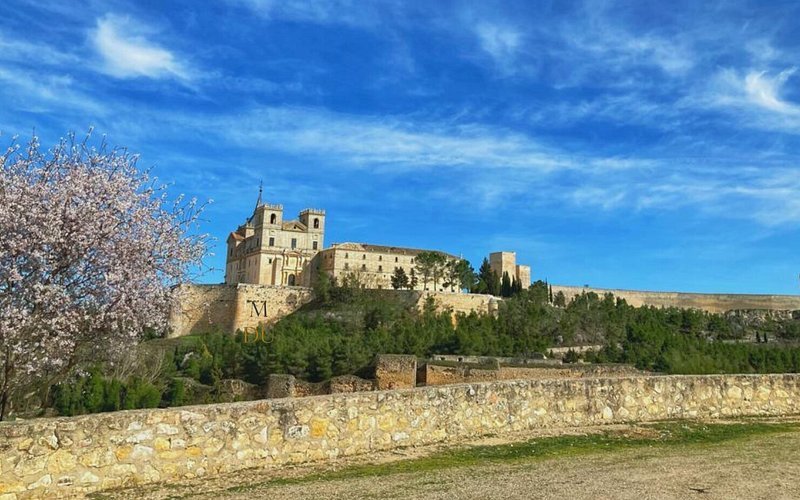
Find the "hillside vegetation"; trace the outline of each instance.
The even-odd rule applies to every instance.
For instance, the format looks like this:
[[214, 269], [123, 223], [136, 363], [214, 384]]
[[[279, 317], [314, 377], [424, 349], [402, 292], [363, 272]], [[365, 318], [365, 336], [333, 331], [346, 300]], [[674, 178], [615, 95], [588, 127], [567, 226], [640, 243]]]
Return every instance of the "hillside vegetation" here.
[[[798, 337], [800, 322], [790, 316], [779, 318], [737, 314], [719, 315], [694, 310], [635, 308], [612, 296], [582, 295], [564, 306], [552, 306], [548, 286], [540, 282], [502, 302], [496, 316], [472, 314], [453, 317], [448, 311], [437, 312], [432, 301], [418, 312], [408, 294], [343, 286], [330, 288], [320, 299], [283, 319], [258, 337], [215, 333], [172, 339], [155, 339], [144, 343], [127, 366], [87, 366], [86, 372], [54, 387], [44, 401], [58, 413], [66, 415], [97, 411], [221, 401], [253, 397], [258, 391], [232, 393], [226, 381], [239, 380], [249, 389], [263, 385], [270, 373], [289, 373], [308, 381], [322, 381], [342, 374], [363, 374], [377, 353], [400, 353], [426, 357], [434, 353], [500, 356], [529, 356], [557, 345], [603, 344], [602, 351], [586, 354], [586, 361], [629, 363], [640, 369], [671, 373], [755, 373], [796, 372], [800, 369], [800, 349], [792, 344]], [[753, 337], [770, 342], [751, 343]], [[578, 360], [578, 355], [568, 355], [570, 361]]]

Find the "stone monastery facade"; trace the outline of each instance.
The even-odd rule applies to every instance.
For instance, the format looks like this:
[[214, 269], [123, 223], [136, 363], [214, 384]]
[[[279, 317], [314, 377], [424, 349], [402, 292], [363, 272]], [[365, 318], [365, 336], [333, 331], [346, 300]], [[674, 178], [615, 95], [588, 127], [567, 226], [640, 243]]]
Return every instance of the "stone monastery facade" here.
[[225, 283], [230, 284], [246, 283], [285, 286], [310, 286], [308, 272], [312, 261], [324, 246], [325, 210], [309, 208], [301, 211], [297, 220], [284, 221], [282, 205], [262, 203], [260, 190], [259, 195], [253, 214], [227, 238], [227, 249]]
[[[325, 272], [330, 276], [339, 280], [348, 275], [355, 275], [366, 288], [391, 289], [391, 277], [397, 268], [402, 268], [408, 277], [414, 268], [416, 256], [427, 250], [360, 243], [338, 243], [324, 249], [326, 214], [324, 210], [308, 208], [300, 212], [297, 220], [284, 220], [283, 205], [262, 202], [261, 190], [253, 214], [227, 238], [227, 249], [225, 283], [229, 285], [242, 284], [255, 284], [277, 286], [311, 286], [319, 272]], [[530, 269], [526, 266], [516, 266], [512, 262], [513, 272], [509, 275], [528, 279], [522, 283], [524, 287], [530, 286]], [[461, 292], [458, 287], [445, 287], [442, 279], [435, 285], [430, 279], [427, 284], [428, 291]], [[415, 290], [424, 290], [426, 285], [419, 275]], [[437, 251], [450, 260], [457, 260], [456, 256]], [[516, 268], [527, 268], [527, 274], [520, 275]], [[505, 252], [511, 259], [515, 258], [513, 253]]]
[[[391, 278], [396, 268], [402, 268], [408, 277], [415, 266], [415, 259], [417, 255], [425, 250], [358, 243], [342, 243], [333, 245], [319, 253], [319, 269], [334, 277], [341, 277], [351, 273], [355, 274], [367, 288], [380, 289], [391, 289]], [[440, 279], [435, 291], [442, 291], [461, 292], [459, 288], [454, 286], [445, 288]], [[415, 290], [423, 290], [425, 286], [420, 275]], [[443, 252], [437, 252], [445, 255], [450, 260], [455, 260], [459, 258]], [[434, 290], [434, 283], [430, 280], [427, 285], [429, 290]]]

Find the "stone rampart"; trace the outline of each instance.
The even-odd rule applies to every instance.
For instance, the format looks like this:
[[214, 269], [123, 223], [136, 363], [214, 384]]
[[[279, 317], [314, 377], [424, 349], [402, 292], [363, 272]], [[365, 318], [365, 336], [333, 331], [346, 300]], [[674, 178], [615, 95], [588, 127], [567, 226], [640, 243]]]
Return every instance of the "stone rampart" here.
[[[238, 329], [254, 328], [262, 324], [271, 324], [296, 310], [313, 299], [313, 289], [301, 287], [287, 287], [247, 284], [232, 285], [183, 285], [178, 288], [178, 300], [170, 318], [170, 336], [178, 336], [213, 331], [234, 332]], [[784, 311], [800, 310], [800, 296], [770, 295], [749, 295], [703, 294], [672, 292], [656, 292], [604, 289], [551, 285], [554, 293], [563, 292], [568, 301], [584, 292], [594, 292], [602, 296], [608, 292], [625, 299], [631, 306], [644, 306], [694, 308], [716, 313], [751, 310]], [[395, 293], [407, 295], [404, 299], [421, 309], [431, 297], [438, 311], [449, 310], [455, 313], [495, 313], [501, 299], [487, 295], [441, 292], [399, 291]]]
[[67, 497], [107, 488], [212, 475], [246, 468], [326, 460], [380, 450], [462, 440], [488, 434], [502, 434], [538, 428], [579, 426], [665, 419], [800, 414], [800, 375], [721, 375], [717, 376], [649, 376], [544, 380], [522, 380], [269, 400], [165, 409], [124, 411], [67, 418], [52, 418], [0, 423], [0, 499]]
[[800, 296], [788, 295], [727, 294], [715, 294], [672, 292], [658, 292], [593, 288], [570, 286], [552, 285], [552, 290], [554, 294], [562, 291], [568, 302], [574, 297], [583, 293], [594, 292], [602, 297], [605, 293], [610, 293], [617, 297], [625, 299], [629, 305], [637, 307], [645, 306], [664, 307], [691, 308], [715, 313], [722, 313], [735, 310], [764, 310], [783, 311], [800, 310]]
[[[313, 299], [314, 293], [311, 288], [299, 287], [288, 287], [248, 284], [235, 285], [181, 285], [177, 290], [176, 305], [171, 312], [169, 326], [171, 337], [216, 331], [232, 333], [239, 329], [255, 328], [263, 324], [269, 325], [290, 314], [309, 302]], [[427, 298], [432, 297], [438, 310], [451, 310], [455, 313], [469, 313], [473, 311], [483, 313], [491, 311], [497, 299], [487, 295], [442, 292], [398, 291], [397, 294], [405, 294], [404, 300], [408, 300], [410, 305], [422, 308]]]
[[293, 312], [313, 298], [313, 290], [302, 287], [287, 287], [245, 284], [235, 285], [182, 285], [178, 288], [176, 304], [170, 316], [170, 336], [174, 337], [211, 331], [234, 332], [238, 329], [255, 328], [263, 324], [271, 324]]
[[480, 294], [473, 294], [442, 292], [419, 292], [419, 298], [416, 303], [419, 308], [423, 307], [428, 298], [432, 298], [438, 311], [449, 310], [455, 313], [471, 314], [471, 312], [484, 313], [492, 312], [497, 310], [497, 305], [501, 299], [490, 295]]

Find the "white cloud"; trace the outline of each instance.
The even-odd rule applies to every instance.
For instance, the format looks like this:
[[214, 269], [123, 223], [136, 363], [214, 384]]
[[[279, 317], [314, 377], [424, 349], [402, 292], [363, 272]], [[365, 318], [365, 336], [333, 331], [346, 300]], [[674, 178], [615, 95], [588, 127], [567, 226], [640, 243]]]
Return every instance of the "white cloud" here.
[[159, 46], [148, 39], [152, 32], [130, 18], [108, 15], [97, 20], [96, 28], [91, 34], [91, 40], [96, 50], [103, 60], [102, 71], [117, 78], [135, 78], [139, 77], [156, 78], [176, 78], [184, 80], [189, 79], [189, 72], [185, 65], [179, 61], [173, 53]]
[[750, 72], [744, 79], [744, 89], [750, 101], [755, 104], [764, 108], [781, 113], [795, 115], [800, 114], [800, 106], [790, 103], [781, 99], [780, 94], [783, 86], [791, 75], [795, 73], [796, 68], [791, 68], [781, 72], [774, 77], [770, 78], [766, 71], [756, 72]]
[[774, 74], [767, 71], [750, 69], [743, 71], [728, 68], [718, 71], [708, 82], [705, 88], [700, 88], [695, 95], [684, 99], [686, 109], [708, 109], [721, 112], [733, 118], [737, 124], [743, 128], [756, 129], [767, 131], [776, 131], [795, 135], [800, 134], [800, 104], [784, 99], [783, 94], [785, 85], [797, 69], [792, 67]]

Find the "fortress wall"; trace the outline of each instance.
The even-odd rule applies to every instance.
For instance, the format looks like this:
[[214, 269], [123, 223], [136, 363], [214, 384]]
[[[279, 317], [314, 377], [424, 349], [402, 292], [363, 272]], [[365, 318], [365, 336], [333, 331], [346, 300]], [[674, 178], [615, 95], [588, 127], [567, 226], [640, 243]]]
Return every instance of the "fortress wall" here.
[[424, 305], [428, 297], [432, 297], [439, 311], [450, 309], [455, 313], [461, 313], [468, 314], [472, 312], [485, 313], [490, 312], [499, 299], [490, 295], [441, 292], [422, 292], [417, 302], [417, 307], [421, 309]]
[[212, 331], [235, 331], [233, 322], [237, 305], [237, 287], [233, 285], [200, 285], [189, 284], [177, 286], [175, 304], [169, 317], [169, 336], [174, 337]]
[[238, 329], [254, 328], [263, 323], [270, 324], [293, 312], [313, 298], [313, 292], [310, 288], [239, 284], [237, 285], [181, 285], [177, 291], [176, 305], [170, 316], [170, 336], [175, 337], [212, 331], [234, 332]]
[[[171, 313], [169, 323], [171, 337], [175, 337], [212, 331], [234, 332], [238, 329], [254, 328], [261, 324], [271, 324], [290, 314], [312, 300], [314, 296], [313, 289], [304, 287], [290, 287], [249, 284], [235, 285], [182, 285], [178, 287], [176, 304]], [[492, 305], [496, 299], [488, 295], [484, 295], [443, 292], [398, 291], [394, 293], [409, 295], [410, 304], [422, 309], [428, 296], [432, 297], [438, 310], [450, 310], [467, 314], [473, 311], [485, 313], [492, 310]]]
[[250, 284], [238, 284], [237, 289], [237, 305], [233, 323], [234, 329], [255, 328], [262, 324], [271, 324], [293, 312], [313, 299], [313, 290], [309, 288], [295, 287], [267, 286]]
[[114, 487], [213, 475], [247, 468], [327, 460], [379, 450], [464, 440], [490, 434], [498, 435], [538, 428], [554, 428], [668, 419], [800, 414], [800, 375], [717, 375], [713, 376], [640, 376], [617, 378], [522, 380], [256, 401], [163, 409], [123, 411], [66, 418], [52, 418], [0, 423], [0, 497], [5, 500], [64, 497]]
[[691, 308], [703, 310], [714, 313], [722, 313], [733, 310], [800, 310], [800, 296], [784, 295], [726, 294], [709, 294], [674, 292], [659, 292], [590, 288], [571, 286], [552, 285], [553, 293], [563, 292], [568, 301], [585, 292], [593, 292], [601, 296], [607, 293], [611, 293], [616, 297], [624, 298], [628, 304], [637, 307], [645, 306], [666, 307]]
[[[237, 329], [254, 328], [263, 323], [270, 324], [293, 312], [313, 299], [313, 290], [305, 287], [288, 287], [246, 284], [232, 285], [181, 285], [178, 289], [179, 298], [170, 318], [171, 337], [217, 330], [234, 333]], [[609, 292], [624, 299], [631, 305], [637, 307], [646, 306], [692, 308], [718, 313], [734, 310], [768, 310], [779, 311], [800, 310], [800, 296], [708, 294], [699, 294], [672, 292], [656, 292], [604, 289], [552, 285], [553, 293], [563, 292], [568, 300], [585, 292], [594, 292], [601, 296]], [[450, 310], [456, 313], [487, 313], [495, 311], [501, 299], [487, 295], [441, 292], [398, 291], [399, 294], [410, 294], [411, 300], [419, 308], [423, 307], [428, 297], [432, 297], [438, 310]]]

